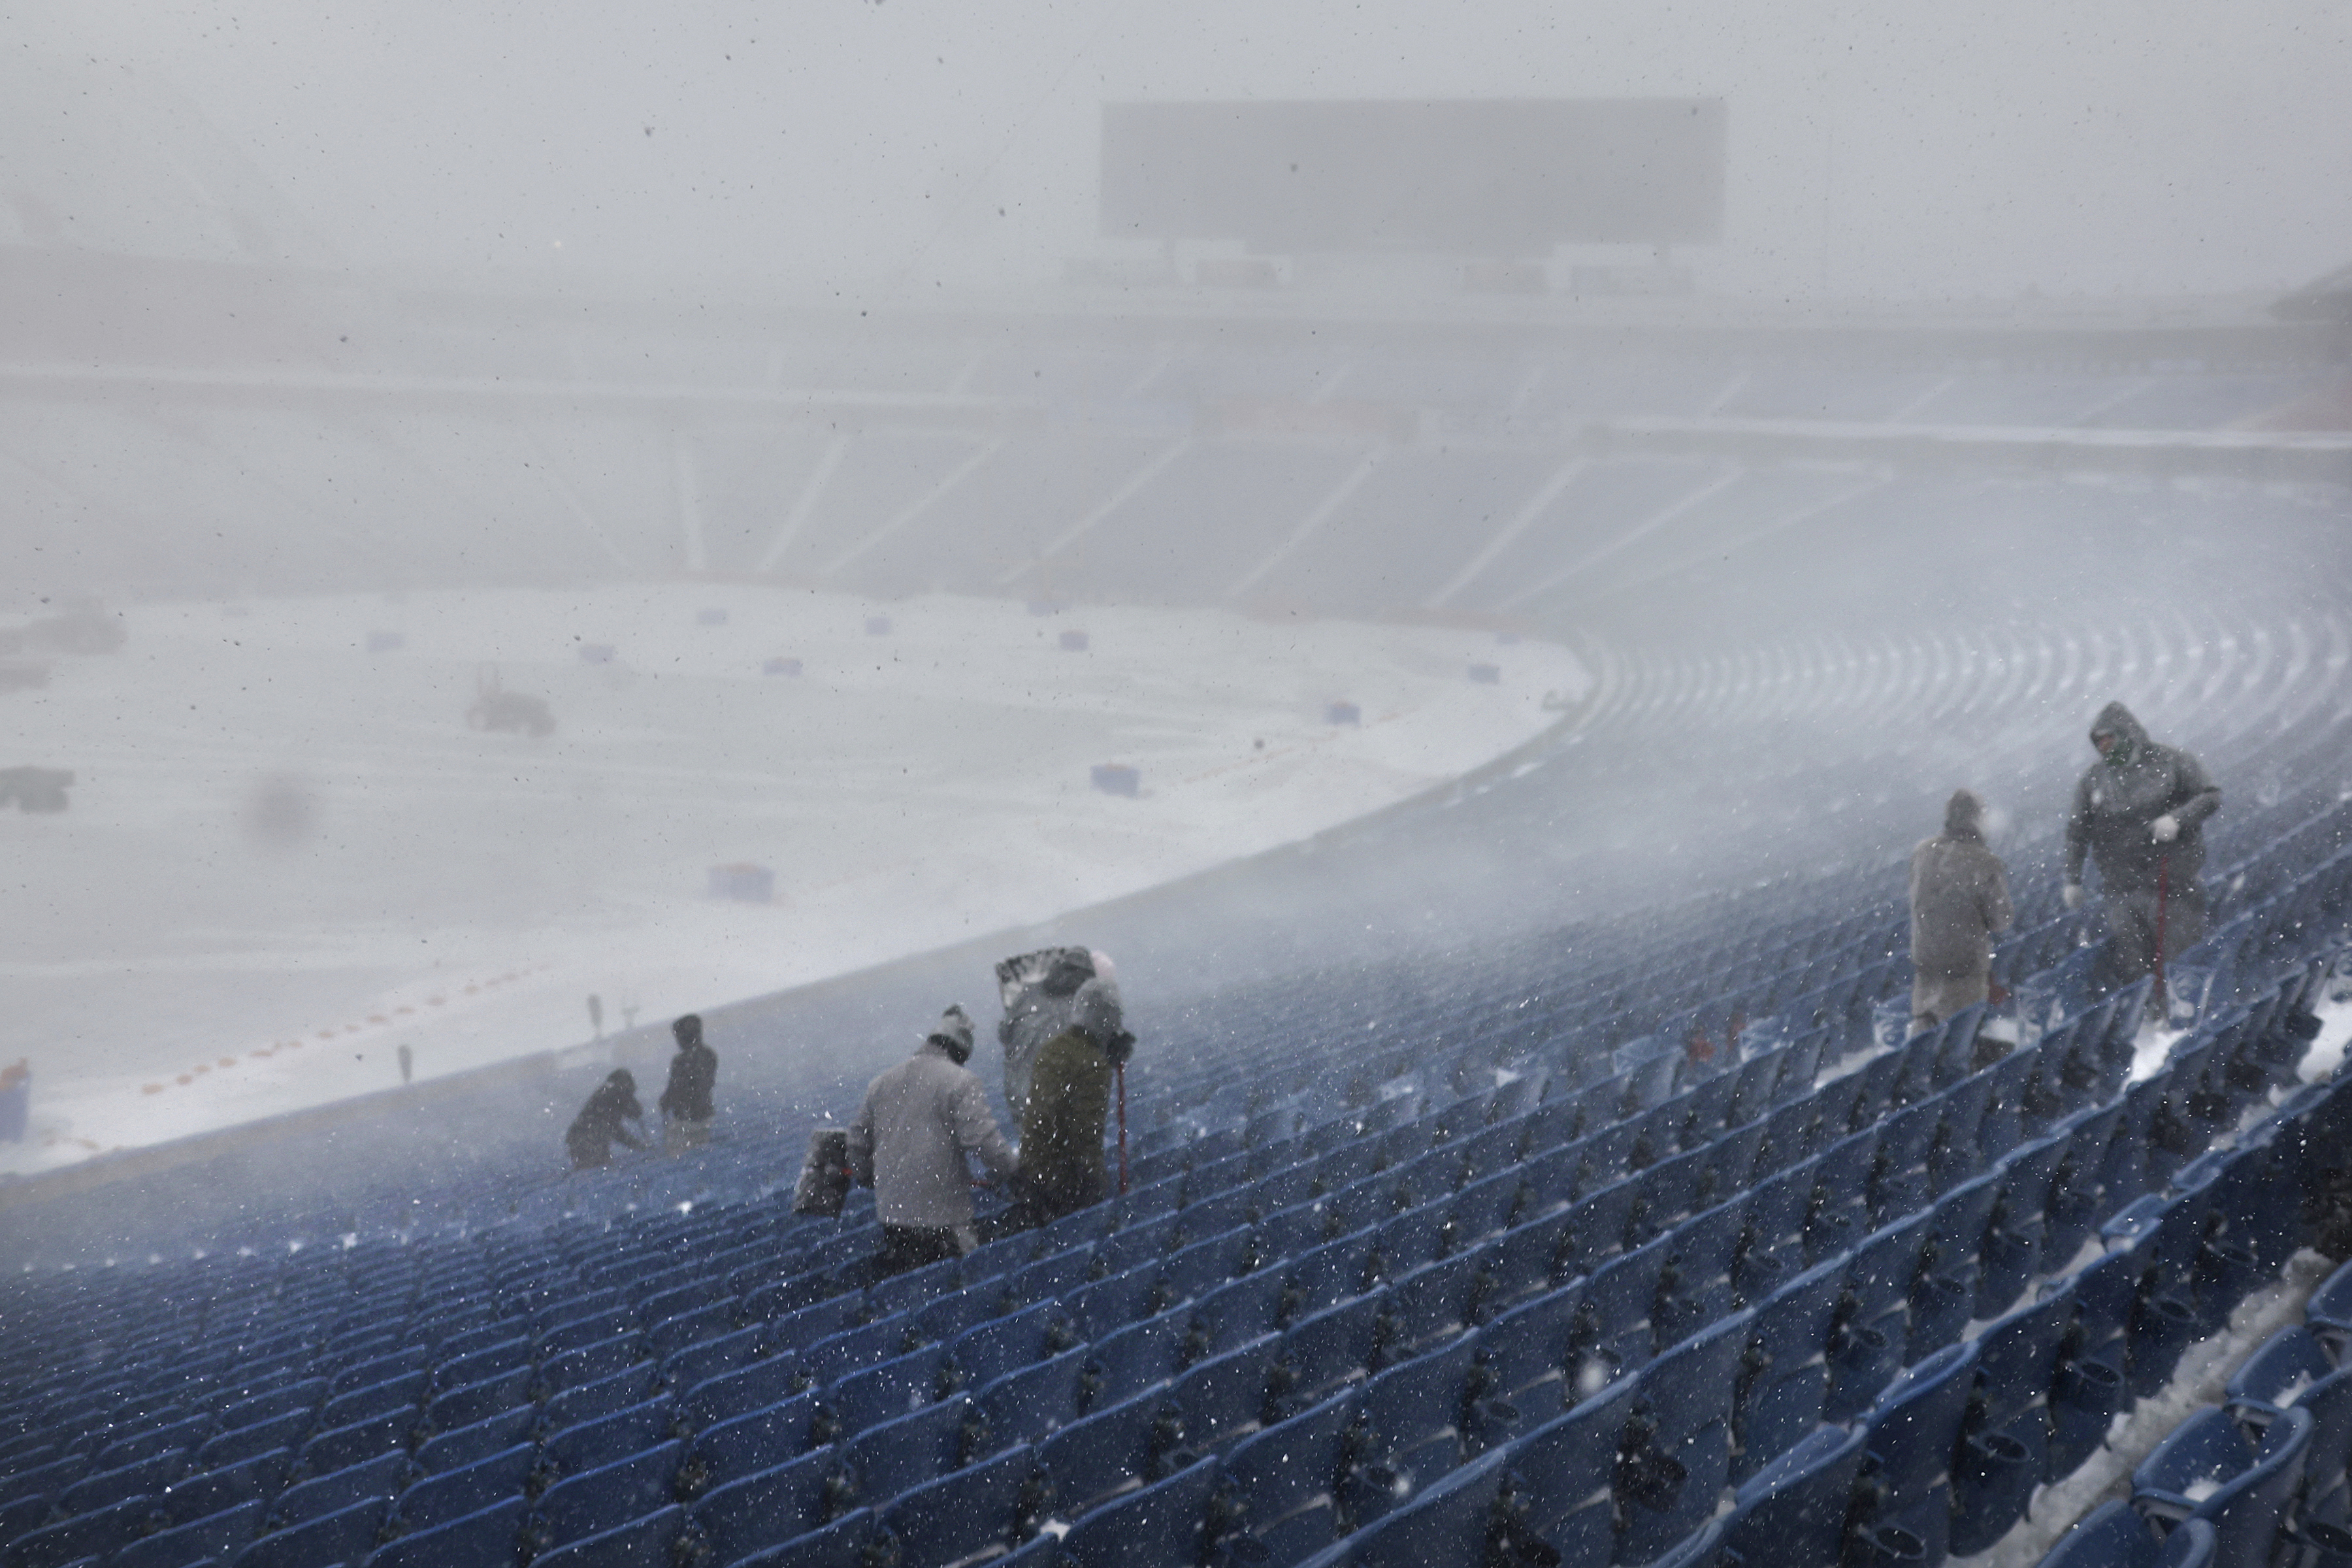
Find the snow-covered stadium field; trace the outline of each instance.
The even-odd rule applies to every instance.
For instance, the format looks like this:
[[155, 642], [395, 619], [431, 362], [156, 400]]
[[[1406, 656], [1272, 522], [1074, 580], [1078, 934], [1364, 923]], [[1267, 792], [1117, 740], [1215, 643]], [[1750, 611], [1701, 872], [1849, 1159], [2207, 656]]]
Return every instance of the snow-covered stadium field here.
[[[120, 652], [58, 658], [47, 688], [5, 694], [12, 764], [69, 767], [78, 776], [64, 815], [0, 812], [7, 937], [0, 952], [0, 1063], [27, 1058], [35, 1073], [31, 1137], [0, 1148], [0, 1169], [27, 1172], [389, 1086], [405, 1044], [420, 1079], [588, 1038], [593, 994], [608, 1029], [829, 976], [1095, 903], [1312, 834], [1462, 774], [1535, 735], [1588, 691], [1591, 678], [1565, 647], [1463, 629], [1252, 618], [1227, 612], [1091, 607], [1033, 616], [1021, 604], [935, 596], [889, 604], [793, 589], [686, 583], [565, 590], [492, 590], [128, 606]], [[546, 737], [468, 728], [467, 711], [491, 671], [507, 690], [544, 699], [557, 725]], [[743, 863], [772, 871], [772, 902], [714, 897], [711, 868]], [[1091, 787], [1095, 763], [1137, 768], [1139, 795]], [[1330, 703], [1355, 703], [1360, 723], [1331, 723]]]

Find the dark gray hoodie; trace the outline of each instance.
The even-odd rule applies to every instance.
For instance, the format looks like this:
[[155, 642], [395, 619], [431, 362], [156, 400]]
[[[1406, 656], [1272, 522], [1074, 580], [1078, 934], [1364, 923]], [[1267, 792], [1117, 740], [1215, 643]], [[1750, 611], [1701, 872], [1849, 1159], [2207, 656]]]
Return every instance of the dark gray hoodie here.
[[[2095, 746], [2100, 736], [2114, 736], [2114, 747], [2086, 770], [2075, 791], [2065, 835], [2065, 876], [2068, 882], [2080, 882], [2086, 855], [2096, 863], [2107, 893], [2153, 892], [2165, 868], [2169, 888], [2184, 891], [2192, 886], [2204, 863], [2201, 824], [2220, 808], [2221, 795], [2194, 755], [2153, 742], [2134, 715], [2121, 702], [2110, 702], [2100, 711], [2090, 731]], [[2156, 841], [2151, 825], [2168, 814], [2179, 823], [2179, 835], [2168, 845]]]

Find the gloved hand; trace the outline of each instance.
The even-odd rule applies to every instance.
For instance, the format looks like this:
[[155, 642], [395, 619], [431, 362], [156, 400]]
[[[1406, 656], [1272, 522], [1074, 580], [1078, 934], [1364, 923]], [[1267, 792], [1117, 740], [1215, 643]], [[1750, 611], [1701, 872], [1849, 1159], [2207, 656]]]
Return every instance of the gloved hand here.
[[2085, 896], [2084, 889], [2080, 883], [2070, 882], [2063, 885], [2062, 891], [2062, 902], [2067, 910], [2076, 910], [2083, 905]]
[[2180, 825], [2173, 815], [2167, 814], [2155, 819], [2151, 825], [2151, 831], [2154, 841], [2160, 844], [2172, 842], [2178, 836]]

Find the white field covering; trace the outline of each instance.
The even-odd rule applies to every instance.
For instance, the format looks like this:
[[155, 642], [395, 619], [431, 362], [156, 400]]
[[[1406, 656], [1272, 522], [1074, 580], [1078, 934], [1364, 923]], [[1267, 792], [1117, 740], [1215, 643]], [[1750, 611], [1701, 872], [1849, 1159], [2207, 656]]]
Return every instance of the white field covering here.
[[[1546, 691], [1579, 699], [1591, 679], [1564, 647], [1475, 631], [1101, 606], [1033, 616], [1019, 604], [936, 596], [887, 605], [808, 590], [687, 583], [584, 589], [478, 591], [127, 607], [119, 653], [58, 658], [47, 688], [0, 694], [10, 764], [72, 768], [71, 809], [56, 816], [1, 811], [0, 1063], [29, 1058], [35, 1075], [31, 1136], [0, 1147], [0, 1170], [29, 1171], [394, 1085], [404, 1043], [421, 1079], [588, 1038], [587, 996], [602, 996], [607, 1031], [844, 973], [1087, 906], [1315, 834], [1475, 769], [1547, 727]], [[467, 728], [481, 668], [493, 663], [507, 689], [545, 698], [560, 727], [544, 740]], [[772, 868], [777, 896], [765, 906], [712, 898], [709, 869], [740, 861]], [[1088, 769], [1105, 762], [1140, 769], [1139, 798], [1097, 793]], [[1325, 721], [1332, 700], [1359, 705], [1360, 727]], [[966, 1005], [987, 1012], [991, 977], [975, 973]], [[399, 650], [366, 652], [371, 629], [402, 634]], [[761, 673], [771, 657], [802, 658], [800, 677]], [[612, 644], [613, 663], [583, 663], [581, 644]], [[1472, 683], [1471, 663], [1499, 665], [1500, 684]], [[1088, 651], [1062, 651], [1063, 631], [1087, 631]]]

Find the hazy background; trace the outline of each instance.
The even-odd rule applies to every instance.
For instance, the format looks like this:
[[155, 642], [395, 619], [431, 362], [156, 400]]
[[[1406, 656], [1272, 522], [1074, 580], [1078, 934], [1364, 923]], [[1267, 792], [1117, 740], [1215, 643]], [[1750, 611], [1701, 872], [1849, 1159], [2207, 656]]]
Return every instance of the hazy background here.
[[148, 139], [202, 182], [273, 185], [286, 205], [266, 244], [281, 258], [376, 265], [740, 275], [875, 298], [1051, 278], [1064, 257], [1099, 250], [1094, 207], [1099, 104], [1107, 100], [1709, 95], [1728, 100], [1731, 151], [1725, 242], [1693, 256], [1702, 289], [1765, 297], [2183, 293], [2277, 289], [2352, 258], [2352, 9], [2328, 1], [2090, 0], [1931, 8], [1819, 3], [1662, 5], [1652, 0], [1486, 0], [1384, 5], [1208, 0], [1187, 5], [947, 0], [545, 7], [434, 0], [197, 0], [180, 5], [75, 0], [9, 7], [0, 43], [0, 189], [34, 190], [68, 233], [172, 255], [225, 242], [157, 222], [135, 142]]

